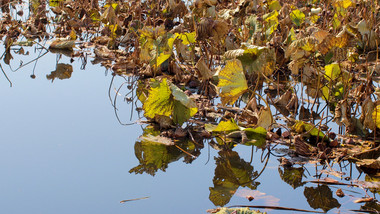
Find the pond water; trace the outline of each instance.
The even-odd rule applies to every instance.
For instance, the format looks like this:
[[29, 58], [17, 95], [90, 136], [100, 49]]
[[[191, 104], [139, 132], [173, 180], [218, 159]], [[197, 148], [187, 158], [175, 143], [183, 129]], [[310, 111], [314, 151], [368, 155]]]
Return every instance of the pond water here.
[[[2, 105], [0, 113], [1, 122], [0, 167], [2, 174], [0, 178], [0, 213], [28, 213], [32, 214], [43, 213], [142, 213], [203, 213], [220, 205], [230, 206], [237, 205], [278, 206], [319, 211], [322, 206], [330, 213], [350, 213], [364, 205], [352, 202], [364, 196], [364, 191], [359, 188], [343, 186], [320, 185], [306, 182], [315, 179], [314, 175], [320, 174], [321, 166], [311, 164], [288, 169], [279, 166], [278, 158], [273, 155], [268, 156], [268, 150], [254, 149], [252, 160], [252, 148], [247, 146], [238, 146], [230, 153], [219, 152], [206, 144], [198, 158], [189, 165], [182, 161], [188, 156], [177, 149], [165, 172], [158, 169], [154, 176], [144, 173], [140, 174], [130, 173], [131, 169], [139, 165], [139, 161], [135, 153], [135, 143], [143, 132], [143, 126], [136, 124], [128, 126], [121, 125], [116, 118], [114, 109], [108, 95], [109, 87], [113, 76], [102, 67], [89, 62], [84, 70], [80, 69], [82, 62], [76, 58], [72, 64], [69, 57], [57, 58], [57, 54], [48, 53], [37, 61], [15, 72], [2, 62], [3, 69], [14, 84], [11, 88], [3, 75], [0, 79], [0, 94]], [[70, 79], [47, 80], [46, 76], [56, 69], [57, 61], [73, 66], [73, 72]], [[132, 105], [119, 99], [118, 113], [122, 122], [134, 122], [139, 119], [136, 111], [130, 119]], [[116, 76], [111, 91], [112, 95], [125, 80], [121, 77]], [[364, 180], [364, 175], [360, 175], [353, 166], [351, 178]], [[335, 195], [336, 188], [342, 188], [348, 196], [340, 198]], [[259, 209], [271, 213], [296, 213], [296, 211], [269, 210]], [[149, 197], [145, 199], [120, 203], [121, 200]], [[12, 66], [16, 67], [20, 59], [16, 56]], [[350, 166], [343, 170], [348, 173], [342, 177], [350, 176]], [[249, 202], [245, 196], [254, 196], [254, 200]], [[34, 68], [36, 79], [30, 78]], [[329, 175], [342, 182], [347, 181]], [[272, 150], [273, 154], [280, 154]], [[372, 192], [367, 193], [373, 197]]]

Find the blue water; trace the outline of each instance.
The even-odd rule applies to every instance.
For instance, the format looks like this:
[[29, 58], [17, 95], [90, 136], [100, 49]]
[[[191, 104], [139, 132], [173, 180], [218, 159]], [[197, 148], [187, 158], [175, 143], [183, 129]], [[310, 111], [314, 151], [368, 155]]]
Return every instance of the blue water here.
[[[1, 99], [0, 124], [1, 143], [0, 150], [0, 213], [20, 214], [22, 213], [37, 214], [53, 213], [57, 214], [78, 213], [104, 214], [131, 213], [204, 213], [215, 206], [209, 199], [210, 187], [214, 187], [213, 180], [216, 165], [214, 157], [219, 153], [206, 145], [201, 154], [192, 164], [183, 163], [183, 158], [170, 164], [166, 171], [159, 171], [154, 175], [129, 173], [129, 170], [139, 164], [134, 151], [134, 144], [142, 132], [142, 126], [137, 124], [127, 127], [119, 124], [108, 96], [108, 91], [112, 76], [105, 68], [88, 62], [85, 70], [81, 70], [81, 61], [77, 59], [72, 63], [73, 71], [71, 78], [62, 80], [56, 79], [52, 82], [46, 79], [46, 75], [56, 69], [56, 54], [49, 53], [40, 59], [36, 65], [32, 64], [13, 73], [5, 63], [0, 62], [13, 83], [13, 87], [9, 87], [7, 80], [0, 74], [0, 95]], [[309, 205], [303, 193], [305, 186], [314, 187], [318, 185], [309, 183], [294, 190], [291, 186], [282, 181], [278, 172], [279, 163], [276, 157], [271, 157], [264, 171], [256, 181], [260, 183], [256, 190], [240, 187], [226, 206], [241, 204], [250, 205], [266, 205], [290, 207], [313, 210]], [[139, 120], [138, 115], [135, 111], [130, 121], [131, 106], [118, 97], [118, 111], [123, 122], [133, 122]], [[247, 164], [251, 161], [251, 147], [239, 146], [234, 149]], [[360, 205], [352, 204], [352, 197], [346, 197], [338, 200], [342, 204], [340, 211], [345, 212], [349, 209], [359, 209]], [[260, 157], [262, 151], [258, 150], [253, 156], [254, 171], [260, 172], [264, 165]], [[114, 97], [116, 89], [125, 81], [120, 77], [116, 77], [111, 92]], [[307, 166], [311, 174], [306, 176], [305, 180], [313, 180], [314, 165]], [[119, 201], [149, 196], [147, 199], [122, 203]], [[58, 62], [71, 64], [68, 57], [63, 56]], [[256, 199], [250, 203], [244, 196], [253, 195]], [[36, 78], [30, 79], [34, 65]], [[17, 58], [13, 63], [13, 69], [19, 63]], [[267, 211], [271, 213], [284, 213], [284, 211]], [[355, 194], [359, 198], [365, 194]], [[340, 212], [336, 208], [331, 213]], [[335, 189], [331, 188], [336, 199]]]

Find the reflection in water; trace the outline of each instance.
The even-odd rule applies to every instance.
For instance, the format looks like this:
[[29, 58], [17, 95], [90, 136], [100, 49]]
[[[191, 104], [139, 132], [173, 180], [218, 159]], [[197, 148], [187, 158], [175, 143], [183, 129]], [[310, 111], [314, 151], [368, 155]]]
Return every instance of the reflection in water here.
[[302, 181], [304, 170], [304, 168], [302, 167], [294, 168], [296, 167], [284, 167], [283, 170], [280, 168], [278, 168], [279, 173], [282, 180], [291, 186], [295, 189], [298, 187], [302, 186], [306, 183]]
[[[136, 157], [139, 161], [139, 165], [129, 170], [129, 172], [139, 174], [146, 173], [154, 176], [157, 171], [160, 170], [164, 171], [168, 168], [168, 164], [176, 161], [183, 157], [184, 157], [184, 162], [191, 163], [194, 158], [200, 154], [198, 149], [195, 146], [190, 140], [185, 140], [180, 142], [176, 142], [176, 145], [166, 145], [162, 142], [157, 142], [151, 141], [149, 137], [144, 138], [140, 138], [140, 141], [137, 141], [134, 148]], [[161, 133], [150, 126], [149, 126], [144, 129], [143, 136], [156, 136]], [[185, 151], [186, 153], [182, 152]]]
[[337, 199], [333, 198], [333, 193], [330, 188], [326, 185], [320, 185], [320, 186], [313, 188], [315, 187], [305, 187], [304, 192], [304, 194], [307, 199], [307, 201], [312, 208], [316, 209], [320, 208], [325, 212], [329, 211], [329, 210], [334, 208], [338, 208], [341, 206]]
[[233, 151], [219, 151], [219, 157], [215, 158], [216, 162], [215, 175], [213, 181], [214, 187], [210, 187], [210, 192], [209, 199], [217, 206], [222, 206], [226, 205], [239, 187], [247, 187], [251, 189], [256, 189], [260, 183], [255, 181], [258, 175], [258, 171], [252, 171], [255, 169], [249, 163], [240, 158], [237, 152]]
[[51, 72], [51, 74], [46, 75], [47, 79], [50, 80], [54, 81], [55, 78], [61, 79], [61, 80], [65, 79], [69, 79], [70, 78], [73, 71], [73, 69], [72, 65], [69, 64], [59, 63], [56, 66], [56, 70]]

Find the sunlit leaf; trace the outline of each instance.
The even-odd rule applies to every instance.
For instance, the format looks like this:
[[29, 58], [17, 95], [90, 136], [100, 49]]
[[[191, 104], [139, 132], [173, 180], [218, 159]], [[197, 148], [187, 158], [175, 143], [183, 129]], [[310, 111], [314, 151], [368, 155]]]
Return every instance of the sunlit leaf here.
[[220, 93], [221, 99], [223, 105], [228, 104], [233, 104], [248, 88], [246, 79], [243, 70], [241, 63], [239, 60], [235, 59], [236, 60], [229, 60], [224, 68], [220, 72], [218, 76], [219, 78], [218, 88], [220, 89]]
[[329, 81], [334, 80], [340, 76], [341, 72], [340, 65], [337, 63], [331, 63], [333, 64], [326, 65], [325, 68], [325, 74], [327, 78]]
[[336, 29], [340, 27], [341, 23], [341, 21], [340, 21], [338, 16], [336, 12], [333, 17], [333, 19], [332, 24], [334, 29]]
[[162, 80], [162, 82], [156, 87], [151, 87], [149, 91], [149, 95], [146, 101], [143, 105], [143, 109], [145, 110], [145, 114], [144, 114], [146, 117], [153, 118], [157, 115], [171, 116], [174, 107], [173, 100], [171, 97], [171, 91], [167, 83], [167, 79], [166, 78]]
[[278, 18], [279, 13], [275, 10], [270, 13], [264, 15], [263, 18], [267, 23], [266, 28], [266, 33], [268, 36], [270, 35], [276, 30], [279, 23]]
[[274, 123], [274, 119], [273, 119], [271, 111], [269, 107], [265, 107], [267, 108], [261, 108], [260, 113], [259, 111], [259, 116], [258, 121], [256, 125], [260, 127], [262, 127], [267, 130], [269, 130], [273, 123]]
[[234, 131], [239, 130], [239, 126], [237, 124], [234, 120], [230, 120], [226, 121], [221, 121], [215, 128], [210, 131], [215, 132], [224, 132], [226, 133]]
[[157, 60], [155, 66], [155, 67], [159, 67], [160, 65], [170, 58], [171, 54], [169, 54], [161, 53], [157, 58]]
[[380, 105], [377, 105], [373, 112], [372, 113], [372, 118], [378, 128], [380, 128]]
[[148, 141], [162, 144], [168, 146], [174, 145], [174, 143], [172, 139], [158, 135], [152, 135], [149, 134], [145, 135], [141, 135], [139, 139], [144, 141]]
[[334, 6], [336, 7], [347, 8], [351, 6], [352, 5], [353, 5], [352, 1], [350, 0], [334, 0], [333, 3]]
[[299, 27], [304, 22], [305, 18], [305, 14], [299, 10], [297, 9], [295, 10], [294, 10], [290, 13], [290, 17], [292, 21], [295, 25]]
[[61, 49], [72, 50], [75, 45], [75, 41], [71, 40], [63, 39], [58, 39], [54, 40], [50, 45], [49, 48], [56, 49]]
[[196, 42], [196, 32], [194, 31], [195, 32], [188, 33], [178, 34], [178, 38], [182, 40], [182, 42], [184, 45], [188, 45]]

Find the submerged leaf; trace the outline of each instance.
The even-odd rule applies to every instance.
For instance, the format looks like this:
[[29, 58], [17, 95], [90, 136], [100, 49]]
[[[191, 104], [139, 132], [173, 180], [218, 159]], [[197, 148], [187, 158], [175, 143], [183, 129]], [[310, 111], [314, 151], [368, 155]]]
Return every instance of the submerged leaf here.
[[218, 86], [220, 90], [220, 94], [222, 102], [223, 105], [228, 104], [233, 104], [248, 88], [246, 79], [243, 70], [241, 63], [239, 60], [235, 59], [236, 60], [229, 60], [224, 68], [220, 72], [218, 76], [219, 77], [219, 81]]

